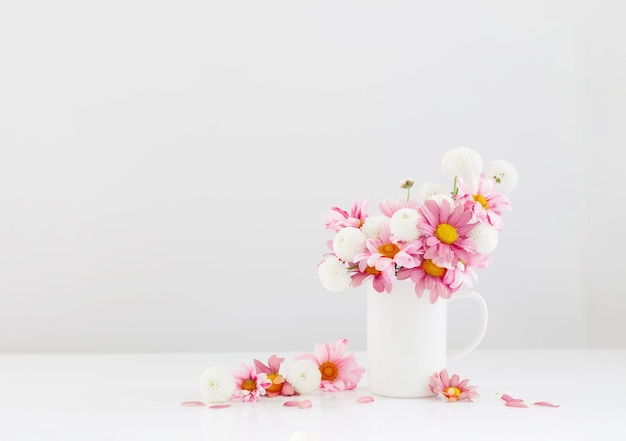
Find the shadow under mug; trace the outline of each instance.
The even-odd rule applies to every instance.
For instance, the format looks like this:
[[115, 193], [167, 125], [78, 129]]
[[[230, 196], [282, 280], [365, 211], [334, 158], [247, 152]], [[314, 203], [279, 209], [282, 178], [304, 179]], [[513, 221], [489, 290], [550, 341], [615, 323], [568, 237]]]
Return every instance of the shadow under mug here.
[[[403, 398], [429, 397], [434, 395], [428, 387], [430, 381], [429, 377], [447, 367], [447, 362], [458, 359], [472, 351], [482, 340], [486, 332], [488, 316], [487, 306], [482, 296], [474, 291], [466, 290], [456, 291], [449, 300], [440, 298], [434, 303], [430, 303], [428, 290], [421, 298], [415, 294], [414, 283], [409, 280], [395, 281], [391, 293], [375, 291], [370, 283], [367, 288], [367, 380], [368, 388], [372, 393], [383, 396]], [[478, 330], [466, 345], [457, 350], [449, 351], [447, 347], [447, 329], [448, 303], [460, 299], [471, 299], [479, 305], [480, 311]]]

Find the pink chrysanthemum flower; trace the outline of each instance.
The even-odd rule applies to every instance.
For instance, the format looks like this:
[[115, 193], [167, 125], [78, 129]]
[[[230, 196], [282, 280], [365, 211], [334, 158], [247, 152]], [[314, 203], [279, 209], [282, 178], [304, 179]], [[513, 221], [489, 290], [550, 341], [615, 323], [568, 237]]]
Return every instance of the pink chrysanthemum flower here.
[[395, 268], [390, 266], [386, 271], [378, 271], [375, 267], [367, 265], [367, 260], [361, 260], [358, 265], [358, 271], [351, 276], [352, 286], [355, 287], [361, 286], [365, 282], [370, 279], [372, 280], [372, 285], [377, 292], [381, 292], [385, 291], [389, 294], [391, 292], [395, 278]]
[[262, 373], [258, 374], [254, 366], [247, 366], [242, 363], [241, 368], [234, 371], [234, 375], [236, 384], [236, 388], [232, 398], [232, 400], [236, 401], [253, 402], [257, 400], [259, 396], [263, 396], [266, 395], [266, 391], [272, 383], [268, 379], [266, 374]]
[[459, 177], [457, 180], [458, 192], [457, 197], [467, 210], [471, 211], [473, 215], [472, 222], [486, 222], [498, 230], [502, 230], [502, 212], [511, 210], [511, 206], [507, 197], [502, 193], [496, 191], [496, 182], [482, 174], [478, 176], [474, 175], [466, 179]]
[[467, 235], [474, 226], [471, 222], [472, 213], [461, 204], [453, 206], [445, 199], [441, 200], [440, 204], [431, 199], [424, 202], [419, 210], [421, 217], [417, 228], [425, 235], [424, 242], [426, 250], [423, 257], [431, 260], [439, 267], [454, 268], [459, 260], [467, 262], [475, 251], [475, 242]]
[[431, 376], [429, 387], [432, 392], [446, 399], [451, 402], [462, 401], [470, 401], [470, 402], [479, 397], [478, 393], [476, 390], [477, 386], [469, 385], [469, 379], [460, 380], [459, 376], [455, 374], [451, 377], [449, 377], [447, 370], [443, 369], [440, 373], [436, 373]]
[[398, 272], [397, 276], [398, 280], [410, 279], [414, 282], [416, 295], [421, 298], [425, 291], [429, 291], [429, 299], [430, 303], [435, 303], [438, 298], [449, 299], [454, 292], [458, 291], [462, 284], [467, 278], [462, 274], [458, 274], [460, 270], [458, 267], [452, 268], [447, 268], [436, 265], [431, 259], [424, 259], [418, 267], [412, 268], [401, 268]]
[[379, 209], [382, 214], [388, 217], [392, 217], [395, 212], [403, 208], [412, 208], [417, 210], [419, 206], [419, 203], [417, 199], [407, 201], [405, 197], [401, 196], [396, 200], [392, 199], [388, 199], [384, 201], [379, 204]]
[[422, 241], [418, 239], [410, 242], [403, 242], [393, 240], [388, 222], [380, 225], [379, 237], [373, 238], [369, 238], [366, 242], [366, 252], [355, 255], [354, 262], [360, 262], [366, 260], [367, 266], [372, 267], [381, 272], [389, 271], [390, 266], [395, 273], [395, 266], [408, 268], [412, 268], [420, 264], [420, 252], [422, 248]]
[[351, 206], [350, 213], [338, 207], [332, 207], [330, 212], [322, 215], [325, 229], [337, 232], [346, 227], [360, 228], [365, 220], [368, 216], [366, 212], [369, 200], [363, 201], [353, 201]]
[[273, 354], [268, 360], [267, 366], [257, 359], [253, 360], [258, 373], [266, 374], [268, 380], [271, 384], [266, 390], [266, 394], [268, 397], [285, 396], [291, 396], [296, 393], [293, 387], [286, 380], [284, 376], [280, 374], [279, 370], [281, 365], [285, 359], [277, 357]]
[[347, 339], [339, 339], [332, 345], [329, 343], [319, 344], [318, 342], [315, 346], [315, 354], [301, 354], [295, 357], [296, 360], [303, 359], [310, 359], [318, 365], [321, 376], [321, 382], [320, 387], [325, 391], [332, 392], [346, 390], [351, 390], [356, 388], [366, 369], [357, 365], [356, 359], [354, 354], [345, 354], [346, 348], [348, 343]]

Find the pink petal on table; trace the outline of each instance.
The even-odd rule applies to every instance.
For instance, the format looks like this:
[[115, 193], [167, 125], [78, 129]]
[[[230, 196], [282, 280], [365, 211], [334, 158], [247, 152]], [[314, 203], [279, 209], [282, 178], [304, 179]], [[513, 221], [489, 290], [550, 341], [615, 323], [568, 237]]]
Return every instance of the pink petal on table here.
[[533, 404], [539, 406], [552, 407], [556, 408], [561, 406], [560, 405], [551, 403], [549, 402], [542, 401], [538, 402], [534, 402]]
[[511, 396], [507, 394], [503, 394], [501, 397], [501, 399], [507, 402], [514, 401], [523, 401], [523, 400], [511, 397]]
[[293, 400], [291, 401], [285, 401], [283, 404], [283, 406], [290, 407], [298, 407], [301, 403], [301, 402], [297, 400]]
[[220, 409], [227, 408], [231, 406], [230, 404], [217, 404], [208, 406], [210, 409]]
[[505, 402], [505, 406], [510, 407], [524, 408], [528, 408], [528, 404], [527, 406], [523, 401], [524, 400], [512, 400]]
[[281, 394], [285, 396], [290, 396], [295, 395], [295, 391], [291, 385], [287, 382], [284, 382], [281, 390]]
[[356, 400], [358, 404], [359, 403], [369, 403], [375, 401], [373, 397], [371, 396], [361, 396]]
[[204, 402], [198, 401], [186, 401], [181, 403], [181, 406], [204, 406], [205, 404]]
[[312, 402], [309, 400], [305, 400], [299, 403], [298, 408], [303, 409], [311, 408], [312, 406]]

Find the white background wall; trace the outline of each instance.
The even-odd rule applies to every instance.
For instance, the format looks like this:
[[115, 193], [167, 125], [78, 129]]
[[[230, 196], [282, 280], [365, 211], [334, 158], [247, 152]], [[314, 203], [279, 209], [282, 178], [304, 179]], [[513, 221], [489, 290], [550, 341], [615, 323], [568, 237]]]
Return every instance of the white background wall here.
[[[620, 29], [626, 5], [618, 1], [358, 1], [117, 1], [4, 1], [0, 10], [0, 352], [306, 350], [316, 342], [348, 337], [351, 349], [365, 349], [365, 288], [334, 294], [323, 290], [315, 268], [326, 248], [320, 215], [334, 205], [348, 207], [352, 199], [369, 199], [372, 215], [381, 200], [400, 195], [399, 181], [405, 177], [448, 184], [440, 171], [441, 154], [462, 144], [478, 150], [485, 160], [508, 159], [521, 174], [491, 267], [480, 272], [477, 287], [490, 307], [490, 326], [481, 348], [523, 348], [626, 347], [626, 293], [619, 276], [624, 273], [624, 229], [623, 162], [616, 159], [626, 143], [626, 32]], [[473, 325], [472, 312], [453, 307], [450, 312], [451, 344], [459, 344]]]

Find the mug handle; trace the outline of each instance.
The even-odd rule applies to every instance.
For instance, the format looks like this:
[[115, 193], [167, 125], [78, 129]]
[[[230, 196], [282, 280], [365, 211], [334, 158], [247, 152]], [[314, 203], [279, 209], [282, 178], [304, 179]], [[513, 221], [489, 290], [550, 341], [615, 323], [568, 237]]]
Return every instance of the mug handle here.
[[447, 361], [454, 361], [466, 355], [478, 346], [482, 340], [486, 332], [488, 319], [488, 312], [486, 303], [483, 297], [479, 294], [473, 291], [467, 290], [456, 292], [449, 300], [462, 299], [471, 299], [477, 302], [480, 307], [480, 322], [478, 331], [470, 342], [461, 348], [453, 351], [448, 351], [447, 356]]

